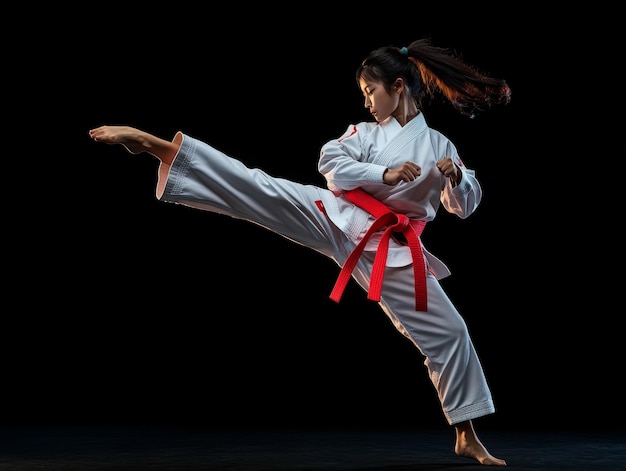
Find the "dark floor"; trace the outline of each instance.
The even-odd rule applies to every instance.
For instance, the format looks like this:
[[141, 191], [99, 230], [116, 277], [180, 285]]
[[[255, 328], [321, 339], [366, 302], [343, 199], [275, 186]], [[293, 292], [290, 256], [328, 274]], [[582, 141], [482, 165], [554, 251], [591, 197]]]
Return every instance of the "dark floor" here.
[[[452, 451], [453, 437], [450, 431], [316, 431], [293, 430], [269, 431], [234, 431], [220, 432], [169, 427], [135, 427], [7, 427], [0, 430], [0, 470], [77, 470], [97, 471], [102, 470], [161, 470], [184, 471], [199, 470], [230, 471], [335, 470], [358, 471], [468, 470], [485, 468], [472, 461], [455, 456]], [[493, 454], [507, 460], [509, 470], [626, 470], [626, 434], [611, 433], [537, 432], [481, 432], [481, 438]]]

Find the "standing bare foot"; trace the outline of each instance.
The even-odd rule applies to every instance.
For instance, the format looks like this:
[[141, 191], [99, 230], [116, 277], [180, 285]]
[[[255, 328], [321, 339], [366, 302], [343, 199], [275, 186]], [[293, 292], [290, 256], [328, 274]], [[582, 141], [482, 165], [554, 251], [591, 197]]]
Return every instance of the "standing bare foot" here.
[[498, 466], [507, 466], [506, 461], [493, 456], [489, 452], [478, 438], [475, 432], [471, 421], [467, 421], [456, 425], [456, 436], [455, 453], [459, 456], [474, 459], [483, 465]]

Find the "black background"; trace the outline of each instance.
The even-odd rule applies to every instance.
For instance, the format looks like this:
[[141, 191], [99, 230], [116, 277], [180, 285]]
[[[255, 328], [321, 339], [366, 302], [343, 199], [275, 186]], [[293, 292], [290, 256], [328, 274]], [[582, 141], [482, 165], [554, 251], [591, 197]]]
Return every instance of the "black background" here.
[[16, 84], [6, 90], [18, 104], [13, 115], [15, 128], [8, 139], [5, 254], [6, 273], [2, 362], [2, 424], [194, 424], [227, 428], [243, 426], [372, 426], [445, 427], [444, 419], [421, 357], [356, 285], [350, 284], [340, 305], [327, 299], [339, 269], [333, 262], [251, 224], [155, 201], [156, 160], [147, 155], [131, 156], [121, 148], [91, 142], [87, 130], [105, 124], [128, 124], [170, 139], [178, 129], [274, 175], [323, 186], [316, 167], [320, 146], [354, 122], [369, 119], [353, 73], [368, 51], [382, 45], [402, 46], [427, 35], [437, 44], [459, 50], [467, 61], [510, 82], [512, 103], [470, 121], [438, 101], [425, 110], [428, 123], [450, 137], [484, 186], [484, 200], [478, 211], [464, 222], [442, 212], [422, 236], [426, 246], [448, 264], [454, 274], [441, 282], [467, 321], [494, 395], [498, 413], [480, 421], [498, 429], [612, 428], [623, 420], [621, 382], [623, 353], [617, 353], [618, 317], [610, 297], [616, 283], [595, 281], [599, 270], [585, 237], [602, 194], [576, 185], [598, 173], [590, 169], [574, 178], [569, 174], [586, 137], [563, 123], [573, 118], [556, 78], [575, 66], [559, 61], [565, 38], [548, 33], [550, 20], [511, 7], [495, 16], [473, 10], [450, 12], [451, 6], [377, 5], [350, 13], [307, 5], [298, 13], [229, 6], [221, 14], [180, 5], [163, 10], [133, 11], [112, 5], [88, 8], [65, 20], [66, 11], [52, 10], [45, 29], [33, 24], [23, 30], [37, 40], [32, 47], [15, 55]]

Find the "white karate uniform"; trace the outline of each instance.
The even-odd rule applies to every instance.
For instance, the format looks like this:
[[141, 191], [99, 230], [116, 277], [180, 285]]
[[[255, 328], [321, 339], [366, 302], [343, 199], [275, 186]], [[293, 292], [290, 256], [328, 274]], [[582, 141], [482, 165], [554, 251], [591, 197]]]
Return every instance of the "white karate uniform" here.
[[[341, 266], [375, 219], [370, 214], [347, 200], [341, 191], [362, 187], [396, 212], [424, 221], [432, 220], [441, 204], [448, 211], [464, 218], [471, 214], [480, 202], [482, 191], [473, 171], [464, 167], [453, 144], [443, 135], [427, 126], [422, 113], [402, 127], [393, 117], [381, 123], [361, 123], [350, 126], [341, 138], [329, 142], [322, 147], [319, 169], [328, 181], [328, 189], [274, 177], [257, 168], [250, 168], [205, 143], [179, 132], [173, 139], [180, 147], [172, 166], [160, 164], [156, 194], [158, 199], [249, 221], [323, 254]], [[451, 273], [443, 263], [424, 249], [427, 267], [428, 312], [415, 311], [414, 276], [410, 251], [404, 244], [391, 240], [379, 305], [400, 333], [407, 337], [422, 353], [432, 382], [438, 394], [445, 417], [450, 425], [493, 413], [495, 408], [482, 368], [464, 321], [437, 281]], [[421, 175], [413, 182], [390, 186], [383, 183], [383, 170], [398, 166], [408, 160], [415, 161], [422, 169]], [[352, 274], [353, 279], [367, 292], [379, 233], [369, 241]], [[462, 181], [454, 188], [436, 167], [436, 161], [451, 156], [462, 170]]]

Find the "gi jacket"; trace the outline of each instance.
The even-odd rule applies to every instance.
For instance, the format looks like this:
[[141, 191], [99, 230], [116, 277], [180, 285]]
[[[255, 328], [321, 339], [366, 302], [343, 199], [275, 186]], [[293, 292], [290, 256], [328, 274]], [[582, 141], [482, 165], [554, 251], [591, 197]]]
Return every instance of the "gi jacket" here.
[[[350, 125], [341, 137], [330, 141], [322, 147], [318, 164], [319, 171], [325, 178], [334, 198], [326, 194], [323, 202], [329, 218], [356, 244], [362, 239], [375, 218], [366, 211], [356, 206], [343, 195], [344, 191], [360, 187], [397, 213], [405, 214], [409, 218], [428, 222], [433, 220], [439, 207], [443, 206], [445, 210], [462, 218], [466, 218], [476, 210], [482, 198], [482, 190], [474, 171], [465, 167], [453, 143], [441, 133], [427, 126], [422, 112], [403, 127], [393, 116], [382, 122], [363, 122]], [[401, 182], [393, 187], [382, 182], [385, 169], [397, 167], [411, 160], [421, 167], [421, 175], [411, 182]], [[392, 240], [387, 259], [387, 266], [406, 266], [412, 262], [409, 247]], [[461, 183], [453, 187], [449, 179], [440, 172], [435, 163], [450, 156], [462, 171]], [[424, 255], [430, 270], [439, 280], [451, 274], [443, 262], [424, 249]], [[374, 252], [382, 234], [374, 234], [364, 250]]]

